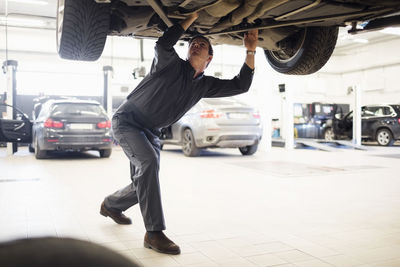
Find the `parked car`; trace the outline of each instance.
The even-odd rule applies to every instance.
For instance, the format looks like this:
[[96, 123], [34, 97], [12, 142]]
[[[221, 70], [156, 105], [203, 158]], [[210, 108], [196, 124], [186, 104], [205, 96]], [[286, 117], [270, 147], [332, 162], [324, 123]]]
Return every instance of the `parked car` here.
[[238, 148], [243, 155], [253, 155], [257, 150], [258, 144], [262, 136], [262, 129], [259, 112], [253, 108], [231, 97], [226, 98], [210, 98], [201, 100], [178, 121], [170, 126], [162, 129], [161, 144], [170, 144], [182, 146], [183, 154], [190, 157], [199, 155], [202, 148], [213, 148], [217, 147], [226, 148]]
[[[369, 105], [362, 107], [361, 118], [362, 138], [363, 140], [376, 141], [379, 145], [384, 146], [392, 145], [395, 141], [400, 139], [400, 105]], [[353, 112], [351, 111], [342, 118], [335, 118], [333, 121], [333, 128], [335, 137], [339, 139], [351, 139], [353, 134], [352, 130], [353, 124]]]
[[334, 140], [335, 137], [333, 132], [332, 125], [332, 120], [336, 114], [346, 114], [349, 110], [349, 104], [341, 104], [323, 103], [315, 102], [310, 104], [295, 104], [295, 121], [294, 119], [295, 137], [298, 138], [303, 138], [324, 139], [328, 141]]
[[66, 151], [75, 151], [98, 150], [101, 157], [110, 157], [112, 150], [111, 123], [106, 113], [101, 105], [95, 101], [86, 101], [74, 99], [64, 99], [40, 101], [35, 106], [33, 114], [34, 120], [30, 121], [26, 114], [14, 107], [13, 108], [19, 113], [17, 120], [0, 119], [0, 142], [29, 143], [29, 151], [34, 152], [37, 159], [47, 158], [49, 151], [59, 150]]
[[61, 100], [48, 100], [38, 108], [38, 106], [34, 107], [37, 115], [34, 120], [32, 131], [32, 145], [30, 150], [35, 153], [35, 157], [38, 159], [46, 158], [48, 151], [60, 150], [65, 151], [75, 151], [98, 150], [101, 157], [111, 157], [112, 149], [111, 122], [102, 106], [96, 101], [92, 101], [72, 99], [65, 99]]
[[372, 1], [348, 0], [326, 1], [298, 0], [293, 1], [285, 0], [274, 1], [266, 0], [163, 0], [159, 1], [103, 0], [58, 0], [57, 27], [57, 49], [61, 57], [67, 59], [91, 61], [96, 60], [102, 55], [107, 35], [134, 36], [141, 38], [158, 38], [166, 28], [182, 20], [190, 13], [198, 12], [199, 17], [182, 37], [183, 41], [198, 34], [208, 36], [213, 44], [221, 44], [242, 45], [243, 34], [250, 29], [259, 29], [259, 45], [264, 51], [269, 64], [278, 72], [288, 74], [308, 74], [318, 71], [329, 59], [336, 44], [339, 26], [349, 26], [352, 34], [374, 30], [379, 30], [385, 27], [399, 25], [400, 2], [393, 0]]

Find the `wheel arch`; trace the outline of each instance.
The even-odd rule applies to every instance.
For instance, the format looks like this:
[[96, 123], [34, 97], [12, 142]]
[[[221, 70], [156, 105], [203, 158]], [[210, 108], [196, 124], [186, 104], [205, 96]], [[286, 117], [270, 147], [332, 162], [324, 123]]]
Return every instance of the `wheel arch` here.
[[188, 125], [187, 126], [186, 124], [182, 126], [180, 132], [181, 136], [180, 137], [180, 142], [183, 143], [183, 137], [184, 131], [188, 129], [192, 132], [194, 140], [196, 146], [198, 146], [198, 144], [196, 136], [196, 132], [193, 128]]

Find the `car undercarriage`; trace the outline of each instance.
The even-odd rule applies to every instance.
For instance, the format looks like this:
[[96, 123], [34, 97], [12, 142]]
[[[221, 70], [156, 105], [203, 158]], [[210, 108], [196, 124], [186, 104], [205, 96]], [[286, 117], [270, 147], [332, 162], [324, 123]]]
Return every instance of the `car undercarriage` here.
[[[62, 42], [61, 36], [67, 31], [68, 42], [74, 38], [74, 32], [66, 30], [67, 13], [86, 13], [85, 21], [70, 22], [71, 27], [82, 25], [95, 32], [97, 43], [101, 37], [105, 43], [106, 35], [133, 36], [140, 38], [158, 38], [167, 28], [184, 19], [191, 13], [197, 12], [199, 17], [181, 38], [187, 41], [191, 36], [199, 34], [207, 36], [214, 45], [223, 44], [242, 45], [242, 39], [245, 32], [251, 29], [259, 29], [259, 35], [258, 46], [264, 49], [268, 61], [276, 71], [287, 74], [308, 74], [318, 71], [329, 59], [336, 44], [339, 26], [349, 26], [349, 33], [356, 33], [400, 25], [400, 6], [398, 1], [386, 0], [380, 1], [340, 0], [336, 1], [322, 0], [208, 0], [203, 1], [197, 0], [139, 0], [86, 0], [82, 1], [60, 0], [59, 5], [58, 28], [58, 45], [60, 55], [65, 58], [83, 60], [92, 60], [100, 57], [98, 50], [93, 54], [93, 58], [74, 54], [69, 56], [60, 49]], [[86, 21], [88, 14], [94, 18], [91, 22]], [[64, 13], [60, 15], [61, 8]]]

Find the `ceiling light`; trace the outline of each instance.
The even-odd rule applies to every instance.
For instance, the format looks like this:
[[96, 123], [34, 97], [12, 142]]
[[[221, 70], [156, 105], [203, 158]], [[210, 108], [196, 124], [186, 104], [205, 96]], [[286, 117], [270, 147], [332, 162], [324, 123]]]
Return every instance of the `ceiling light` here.
[[389, 27], [387, 28], [386, 28], [382, 30], [378, 31], [382, 33], [396, 35], [400, 35], [400, 27]]
[[48, 1], [46, 0], [7, 0], [5, 1], [14, 2], [27, 4], [44, 5], [48, 5]]

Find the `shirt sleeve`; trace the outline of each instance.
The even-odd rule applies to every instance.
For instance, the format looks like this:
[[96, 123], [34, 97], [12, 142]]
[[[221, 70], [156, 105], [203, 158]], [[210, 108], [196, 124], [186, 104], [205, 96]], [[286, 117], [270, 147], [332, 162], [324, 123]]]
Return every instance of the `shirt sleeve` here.
[[175, 25], [167, 29], [161, 37], [157, 40], [155, 47], [155, 55], [152, 64], [150, 72], [152, 74], [163, 69], [176, 59], [179, 57], [173, 47], [182, 35], [184, 32], [184, 30], [180, 24], [175, 24]]
[[248, 91], [251, 85], [254, 73], [254, 70], [250, 68], [247, 64], [243, 64], [239, 74], [230, 80], [226, 80], [220, 79], [213, 77], [206, 77], [210, 80], [207, 81], [207, 88], [209, 88], [206, 93], [204, 97], [208, 98], [221, 97], [225, 97], [232, 96], [244, 93]]

